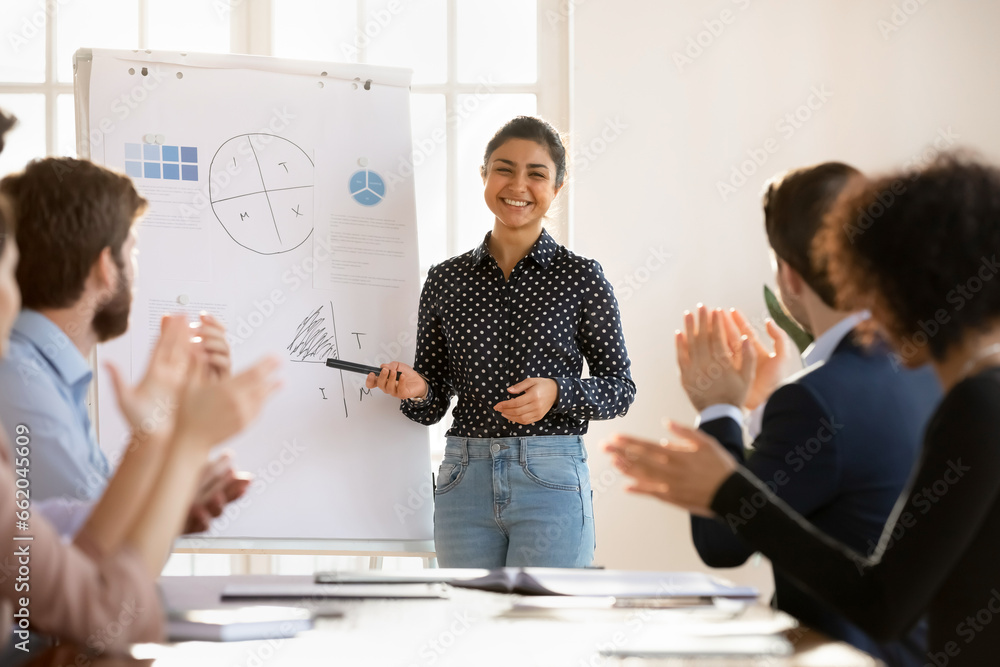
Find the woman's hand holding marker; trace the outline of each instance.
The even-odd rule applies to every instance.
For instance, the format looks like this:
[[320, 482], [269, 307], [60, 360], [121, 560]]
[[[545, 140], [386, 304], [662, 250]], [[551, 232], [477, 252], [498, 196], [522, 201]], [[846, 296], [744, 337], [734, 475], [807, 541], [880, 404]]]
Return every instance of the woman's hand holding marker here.
[[401, 399], [423, 399], [427, 397], [429, 388], [424, 378], [410, 366], [402, 362], [394, 361], [389, 363], [380, 365], [382, 369], [381, 374], [369, 373], [366, 379], [365, 384], [368, 389], [377, 388], [389, 395]]

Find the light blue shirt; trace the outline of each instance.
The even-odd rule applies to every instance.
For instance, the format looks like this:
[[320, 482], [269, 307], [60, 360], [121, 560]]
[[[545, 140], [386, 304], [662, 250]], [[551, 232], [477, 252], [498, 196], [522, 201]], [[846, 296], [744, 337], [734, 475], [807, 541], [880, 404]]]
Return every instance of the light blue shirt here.
[[13, 445], [17, 436], [15, 429], [20, 423], [27, 427], [31, 450], [29, 472], [31, 501], [38, 501], [58, 497], [74, 500], [89, 501], [101, 496], [111, 472], [109, 463], [99, 446], [87, 411], [86, 394], [93, 375], [88, 363], [63, 331], [43, 314], [24, 308], [14, 324], [8, 357], [0, 361], [0, 422], [6, 430], [8, 441]]

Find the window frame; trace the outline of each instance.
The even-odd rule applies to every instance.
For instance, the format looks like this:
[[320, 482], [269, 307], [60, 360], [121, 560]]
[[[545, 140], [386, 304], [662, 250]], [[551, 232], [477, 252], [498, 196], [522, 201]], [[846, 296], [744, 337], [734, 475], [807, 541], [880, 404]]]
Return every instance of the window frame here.
[[[570, 112], [571, 95], [570, 76], [572, 37], [572, 11], [577, 0], [537, 0], [537, 77], [534, 83], [494, 84], [490, 94], [535, 94], [537, 114], [548, 120], [568, 137], [572, 132]], [[0, 83], [0, 94], [43, 94], [45, 102], [45, 155], [57, 155], [61, 143], [59, 135], [58, 102], [60, 95], [74, 95], [74, 83], [58, 81], [58, 0], [45, 0], [45, 80], [38, 82]], [[212, 0], [221, 4], [226, 3], [230, 24], [230, 52], [271, 56], [273, 52], [273, 32], [276, 0]], [[457, 25], [458, 2], [466, 0], [447, 0], [448, 77], [445, 83], [412, 85], [411, 92], [418, 94], [444, 95], [446, 115], [457, 110], [458, 98], [465, 94], [479, 94], [481, 84], [458, 82]], [[455, 123], [446, 123], [446, 256], [452, 256], [469, 249], [458, 247], [459, 174], [458, 163], [459, 129]], [[560, 206], [553, 208], [546, 226], [556, 239], [567, 245], [572, 243], [572, 191], [563, 191]], [[233, 554], [230, 560], [231, 573], [271, 571], [276, 563], [268, 555]], [[149, 0], [136, 0], [138, 7], [137, 43], [140, 50], [148, 47]], [[357, 0], [357, 34], [364, 34], [369, 0]], [[191, 568], [191, 575], [197, 570], [197, 559], [184, 556], [175, 569]], [[365, 63], [366, 47], [358, 46], [358, 61]], [[381, 566], [381, 558], [372, 557], [371, 567]], [[93, 408], [93, 386], [88, 400]], [[75, 136], [72, 144], [79, 145]], [[567, 141], [568, 153], [572, 145]]]
[[[551, 122], [568, 136], [570, 132], [570, 87], [569, 83], [573, 0], [537, 0], [537, 77], [535, 83], [494, 84], [491, 94], [534, 94], [537, 102], [537, 113]], [[251, 0], [237, 5], [233, 10], [231, 45], [232, 51], [260, 55], [273, 55], [272, 30], [275, 0]], [[445, 83], [411, 85], [411, 92], [418, 94], [440, 94], [444, 96], [446, 114], [456, 111], [459, 95], [480, 93], [480, 83], [463, 83], [458, 81], [457, 24], [458, 0], [447, 0], [448, 77]], [[446, 256], [453, 256], [469, 249], [459, 246], [457, 230], [460, 223], [458, 219], [458, 128], [452, 124], [446, 124], [446, 183], [447, 189]], [[552, 212], [547, 227], [556, 238], [567, 244], [571, 241], [571, 197], [564, 191], [561, 205]], [[365, 34], [365, 26], [368, 16], [368, 0], [357, 0], [357, 35]], [[366, 63], [366, 46], [358, 46], [358, 63]]]
[[[537, 0], [538, 73], [536, 82], [527, 84], [494, 84], [493, 94], [535, 94], [538, 112], [566, 134], [571, 130], [569, 70], [571, 39], [571, 5], [568, 0]], [[42, 94], [45, 101], [45, 155], [56, 155], [60, 143], [57, 112], [59, 95], [73, 95], [73, 83], [58, 81], [58, 59], [57, 27], [59, 16], [57, 0], [46, 0], [45, 44], [45, 80], [40, 82], [0, 83], [0, 94]], [[230, 24], [230, 52], [272, 56], [273, 40], [274, 0], [218, 0], [229, 2]], [[459, 95], [478, 93], [479, 83], [462, 83], [457, 80], [457, 9], [459, 0], [447, 0], [448, 24], [448, 81], [440, 84], [415, 84], [410, 89], [416, 94], [440, 94], [444, 96], [447, 114], [456, 109]], [[446, 130], [447, 256], [452, 256], [466, 249], [458, 247], [457, 233], [458, 187], [458, 128], [448, 123]], [[548, 226], [557, 239], [569, 244], [571, 233], [571, 197], [564, 193], [561, 206], [554, 211]], [[137, 40], [139, 49], [148, 48], [149, 0], [136, 0], [138, 4]], [[358, 34], [364, 34], [368, 0], [357, 0]], [[362, 45], [358, 50], [359, 62], [365, 62], [366, 50]]]

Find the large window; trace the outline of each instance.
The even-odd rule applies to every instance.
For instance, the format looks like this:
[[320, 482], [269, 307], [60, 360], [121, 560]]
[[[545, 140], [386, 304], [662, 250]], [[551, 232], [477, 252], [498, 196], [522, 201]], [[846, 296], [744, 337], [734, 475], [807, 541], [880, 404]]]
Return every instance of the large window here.
[[[365, 63], [414, 69], [411, 104], [420, 260], [423, 272], [432, 264], [476, 246], [493, 223], [483, 200], [479, 168], [487, 140], [502, 123], [519, 114], [541, 114], [565, 132], [568, 128], [568, 62], [570, 25], [567, 0], [236, 0], [6, 0], [0, 18], [0, 106], [18, 116], [20, 124], [8, 137], [8, 145], [0, 159], [0, 176], [20, 168], [30, 159], [47, 155], [76, 155], [73, 91], [73, 52], [82, 47], [249, 53], [299, 59]], [[230, 560], [220, 556], [188, 556], [172, 559], [168, 571], [212, 574], [230, 571]], [[275, 562], [280, 571], [302, 571], [313, 566], [336, 567], [336, 560], [308, 561], [283, 556]], [[557, 210], [548, 228], [559, 240], [568, 240], [566, 205]], [[233, 569], [255, 569], [254, 561], [233, 559]], [[443, 446], [444, 424], [431, 437], [438, 449]]]
[[218, 3], [190, 0], [6, 0], [0, 18], [0, 106], [16, 115], [21, 123], [8, 137], [9, 144], [0, 158], [0, 175], [19, 169], [30, 159], [47, 155], [76, 155], [76, 146], [73, 95], [73, 54], [79, 47], [168, 49], [225, 52], [230, 50], [231, 21], [228, 13], [212, 10]]
[[[504, 121], [518, 114], [541, 114], [566, 130], [568, 92], [566, 67], [569, 24], [564, 7], [554, 0], [327, 0], [8, 0], [0, 19], [0, 104], [21, 120], [0, 160], [0, 175], [20, 168], [31, 158], [47, 155], [76, 155], [71, 57], [79, 47], [127, 48], [252, 53], [304, 59], [344, 61], [413, 68], [412, 115], [421, 263], [423, 268], [476, 245], [491, 225], [489, 213], [482, 202], [478, 168], [487, 139]], [[565, 213], [553, 219], [553, 233], [566, 239]]]

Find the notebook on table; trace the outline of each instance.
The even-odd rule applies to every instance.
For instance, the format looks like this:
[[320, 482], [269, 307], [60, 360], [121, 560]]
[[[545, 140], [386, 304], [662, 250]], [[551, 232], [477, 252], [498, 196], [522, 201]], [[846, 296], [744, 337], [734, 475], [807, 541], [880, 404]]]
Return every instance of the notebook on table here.
[[313, 615], [308, 609], [279, 606], [252, 606], [248, 607], [190, 610], [177, 610], [169, 612], [167, 622], [167, 634], [170, 641], [236, 641], [287, 638], [313, 628]]

